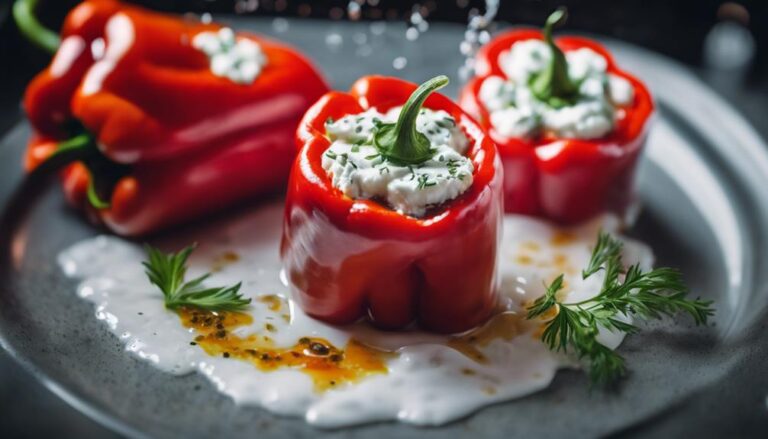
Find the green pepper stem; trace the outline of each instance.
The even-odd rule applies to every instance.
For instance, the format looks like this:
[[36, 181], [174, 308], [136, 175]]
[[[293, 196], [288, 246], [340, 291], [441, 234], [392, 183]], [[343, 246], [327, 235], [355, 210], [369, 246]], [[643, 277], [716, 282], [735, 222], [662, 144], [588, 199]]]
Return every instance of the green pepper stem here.
[[60, 44], [60, 38], [58, 34], [43, 26], [37, 18], [34, 12], [39, 0], [17, 0], [13, 6], [13, 15], [16, 23], [19, 29], [26, 38], [39, 47], [52, 54], [56, 52]]
[[405, 164], [419, 164], [431, 158], [433, 154], [429, 139], [416, 129], [416, 122], [423, 103], [431, 93], [449, 84], [449, 78], [443, 74], [429, 80], [420, 85], [410, 96], [402, 108], [396, 124], [380, 124], [374, 136], [374, 143], [381, 155], [395, 162]]
[[57, 171], [67, 165], [77, 161], [82, 161], [92, 156], [94, 153], [93, 141], [88, 134], [81, 134], [59, 143], [55, 152], [33, 170], [33, 174], [46, 174]]
[[568, 17], [566, 7], [560, 7], [547, 18], [543, 31], [545, 41], [550, 48], [552, 54], [550, 62], [545, 69], [533, 77], [530, 85], [533, 93], [540, 100], [559, 106], [573, 98], [578, 93], [578, 85], [572, 81], [569, 75], [566, 57], [560, 48], [555, 44], [552, 33], [554, 29], [563, 25]]
[[74, 162], [82, 162], [88, 170], [90, 176], [86, 194], [88, 200], [91, 205], [98, 209], [106, 209], [111, 205], [99, 196], [99, 189], [111, 191], [115, 180], [126, 172], [125, 166], [112, 163], [105, 158], [98, 149], [92, 136], [87, 133], [82, 133], [59, 143], [55, 152], [39, 165], [30, 173], [29, 178], [34, 179], [49, 175]]

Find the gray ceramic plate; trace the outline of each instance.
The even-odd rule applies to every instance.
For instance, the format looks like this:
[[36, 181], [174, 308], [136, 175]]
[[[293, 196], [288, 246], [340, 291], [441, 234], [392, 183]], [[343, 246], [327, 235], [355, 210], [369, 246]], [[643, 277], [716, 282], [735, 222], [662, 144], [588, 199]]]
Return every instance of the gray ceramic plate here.
[[[464, 420], [440, 428], [424, 429], [389, 423], [329, 432], [314, 431], [301, 420], [278, 418], [258, 409], [237, 407], [200, 376], [171, 377], [126, 354], [120, 342], [94, 319], [91, 305], [75, 298], [73, 284], [61, 275], [55, 263], [55, 253], [72, 242], [99, 233], [66, 208], [59, 192], [51, 185], [23, 184], [18, 165], [29, 131], [26, 124], [18, 125], [0, 143], [0, 201], [7, 202], [0, 226], [0, 334], [4, 347], [59, 396], [104, 424], [129, 436], [176, 437], [415, 437], [440, 438], [451, 436], [507, 437], [517, 435], [543, 437], [617, 434], [701, 434], [707, 436], [768, 431], [766, 411], [768, 338], [764, 325], [768, 301], [768, 260], [764, 251], [768, 232], [768, 204], [764, 195], [768, 184], [768, 148], [736, 113], [678, 64], [625, 44], [609, 43], [622, 64], [646, 80], [657, 97], [660, 111], [638, 179], [644, 208], [633, 233], [653, 246], [661, 264], [680, 267], [694, 292], [717, 301], [716, 324], [703, 329], [667, 322], [651, 326], [640, 335], [629, 337], [619, 350], [626, 356], [632, 373], [617, 392], [590, 391], [581, 372], [561, 372], [548, 390], [517, 401], [487, 408]], [[302, 21], [278, 22], [250, 20], [235, 25], [278, 35], [301, 48], [316, 59], [336, 88], [345, 88], [364, 73], [396, 74], [418, 81], [439, 73], [455, 74], [461, 61], [456, 51], [464, 30], [450, 25], [435, 25], [414, 44], [406, 44], [400, 26], [375, 37], [365, 25]], [[363, 33], [372, 47], [368, 56], [353, 57]], [[407, 59], [406, 69], [395, 71], [392, 61], [401, 55]], [[456, 95], [458, 80], [447, 93]]]

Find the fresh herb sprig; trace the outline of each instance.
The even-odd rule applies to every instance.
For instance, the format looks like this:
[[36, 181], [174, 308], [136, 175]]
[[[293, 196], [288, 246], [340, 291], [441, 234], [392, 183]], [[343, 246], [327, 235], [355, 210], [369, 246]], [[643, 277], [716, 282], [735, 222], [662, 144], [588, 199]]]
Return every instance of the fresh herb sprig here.
[[147, 275], [151, 283], [157, 286], [164, 295], [166, 308], [174, 310], [183, 307], [192, 307], [210, 311], [236, 311], [241, 310], [247, 306], [252, 300], [243, 298], [239, 292], [241, 283], [226, 287], [219, 287], [205, 288], [202, 284], [211, 274], [206, 274], [189, 281], [185, 281], [188, 258], [195, 248], [193, 244], [176, 253], [165, 253], [151, 246], [147, 245], [148, 260], [143, 263]]
[[557, 295], [563, 288], [563, 275], [558, 276], [547, 288], [545, 294], [534, 302], [527, 310], [527, 319], [544, 318], [554, 309], [555, 315], [547, 321], [541, 339], [551, 350], [566, 352], [571, 350], [587, 365], [591, 383], [598, 385], [610, 385], [627, 373], [623, 356], [598, 342], [597, 338], [600, 328], [631, 334], [638, 331], [638, 327], [621, 319], [621, 315], [632, 315], [641, 319], [659, 319], [664, 316], [672, 316], [681, 312], [689, 313], [697, 325], [703, 325], [714, 312], [711, 306], [712, 301], [686, 299], [687, 290], [678, 271], [670, 268], [659, 268], [644, 272], [637, 263], [625, 270], [622, 259], [622, 242], [605, 232], [600, 232], [589, 262], [581, 275], [585, 279], [602, 270], [606, 274], [600, 293], [591, 299], [578, 302], [567, 303], [560, 300]]

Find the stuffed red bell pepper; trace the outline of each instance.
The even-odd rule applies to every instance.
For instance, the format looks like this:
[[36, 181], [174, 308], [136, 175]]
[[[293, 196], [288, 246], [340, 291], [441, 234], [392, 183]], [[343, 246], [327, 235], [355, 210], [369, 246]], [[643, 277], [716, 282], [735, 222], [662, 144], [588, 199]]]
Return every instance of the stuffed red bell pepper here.
[[425, 329], [447, 333], [467, 330], [487, 319], [496, 304], [496, 259], [502, 213], [502, 170], [495, 146], [477, 124], [446, 97], [431, 93], [449, 82], [446, 76], [437, 77], [419, 86], [395, 78], [371, 76], [357, 80], [350, 93], [328, 92], [306, 114], [296, 134], [300, 150], [289, 180], [281, 252], [284, 267], [295, 298], [308, 315], [336, 324], [350, 323], [367, 316], [378, 327], [402, 328], [416, 321]]
[[[293, 139], [296, 125], [308, 107], [327, 91], [327, 86], [313, 66], [293, 49], [255, 35], [238, 33], [218, 25], [151, 12], [112, 0], [87, 0], [71, 11], [62, 27], [61, 42], [50, 66], [31, 81], [23, 103], [35, 133], [30, 143], [26, 163], [27, 170], [47, 170], [62, 167], [63, 186], [68, 199], [114, 231], [126, 235], [143, 234], [201, 216], [250, 197], [283, 189], [295, 154]], [[20, 25], [33, 35], [37, 29], [24, 23], [31, 18], [21, 15]]]
[[579, 37], [552, 38], [552, 29], [566, 19], [565, 9], [561, 9], [550, 15], [543, 32], [533, 30], [514, 30], [501, 34], [479, 51], [476, 60], [476, 77], [470, 81], [461, 93], [461, 107], [478, 119], [498, 146], [505, 170], [505, 210], [509, 212], [538, 215], [564, 223], [580, 222], [604, 211], [624, 212], [632, 200], [633, 178], [638, 158], [645, 141], [654, 106], [649, 92], [639, 80], [619, 69], [609, 52], [597, 42]]

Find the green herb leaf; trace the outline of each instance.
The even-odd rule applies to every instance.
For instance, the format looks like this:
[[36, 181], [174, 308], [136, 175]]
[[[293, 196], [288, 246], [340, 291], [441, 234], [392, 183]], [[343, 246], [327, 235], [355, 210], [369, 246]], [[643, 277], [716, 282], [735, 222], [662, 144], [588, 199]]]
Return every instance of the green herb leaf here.
[[429, 140], [424, 134], [416, 130], [416, 123], [417, 117], [426, 98], [432, 93], [448, 84], [449, 80], [447, 76], [442, 75], [433, 78], [420, 85], [411, 95], [403, 107], [396, 124], [390, 123], [376, 123], [373, 139], [374, 145], [382, 156], [391, 162], [403, 165], [408, 164], [417, 164], [422, 163], [430, 159], [434, 153]]
[[195, 250], [195, 245], [193, 244], [176, 253], [167, 254], [151, 246], [146, 246], [148, 260], [142, 263], [150, 282], [159, 288], [165, 297], [165, 306], [170, 309], [177, 309], [181, 307], [192, 307], [212, 311], [235, 311], [243, 309], [250, 303], [252, 299], [244, 299], [239, 292], [241, 283], [232, 286], [222, 287], [204, 288], [202, 284], [211, 274], [206, 274], [189, 281], [185, 282], [187, 268], [186, 264], [189, 256]]
[[562, 290], [564, 276], [560, 275], [548, 286], [545, 294], [536, 300], [527, 310], [527, 319], [542, 318], [554, 307], [556, 315], [547, 321], [541, 339], [552, 350], [565, 352], [572, 351], [587, 364], [591, 381], [594, 385], [609, 385], [625, 374], [626, 369], [623, 357], [600, 343], [597, 339], [600, 327], [617, 332], [634, 333], [638, 330], [636, 326], [621, 319], [621, 315], [632, 315], [641, 319], [658, 319], [664, 316], [672, 316], [681, 312], [688, 313], [697, 325], [706, 324], [709, 317], [713, 315], [712, 301], [686, 299], [687, 291], [678, 271], [668, 268], [659, 268], [644, 272], [639, 265], [631, 265], [625, 272], [622, 260], [622, 242], [607, 233], [600, 232], [589, 262], [581, 274], [585, 279], [602, 270], [606, 273], [600, 293], [591, 299], [574, 303], [563, 303], [557, 297], [557, 293]]
[[568, 71], [568, 65], [565, 55], [555, 43], [552, 34], [553, 29], [564, 24], [567, 19], [567, 11], [566, 7], [560, 7], [547, 18], [543, 31], [545, 40], [551, 50], [552, 54], [549, 64], [540, 72], [532, 77], [529, 84], [532, 92], [536, 98], [555, 108], [560, 108], [572, 104], [578, 95], [578, 84], [571, 80]]

